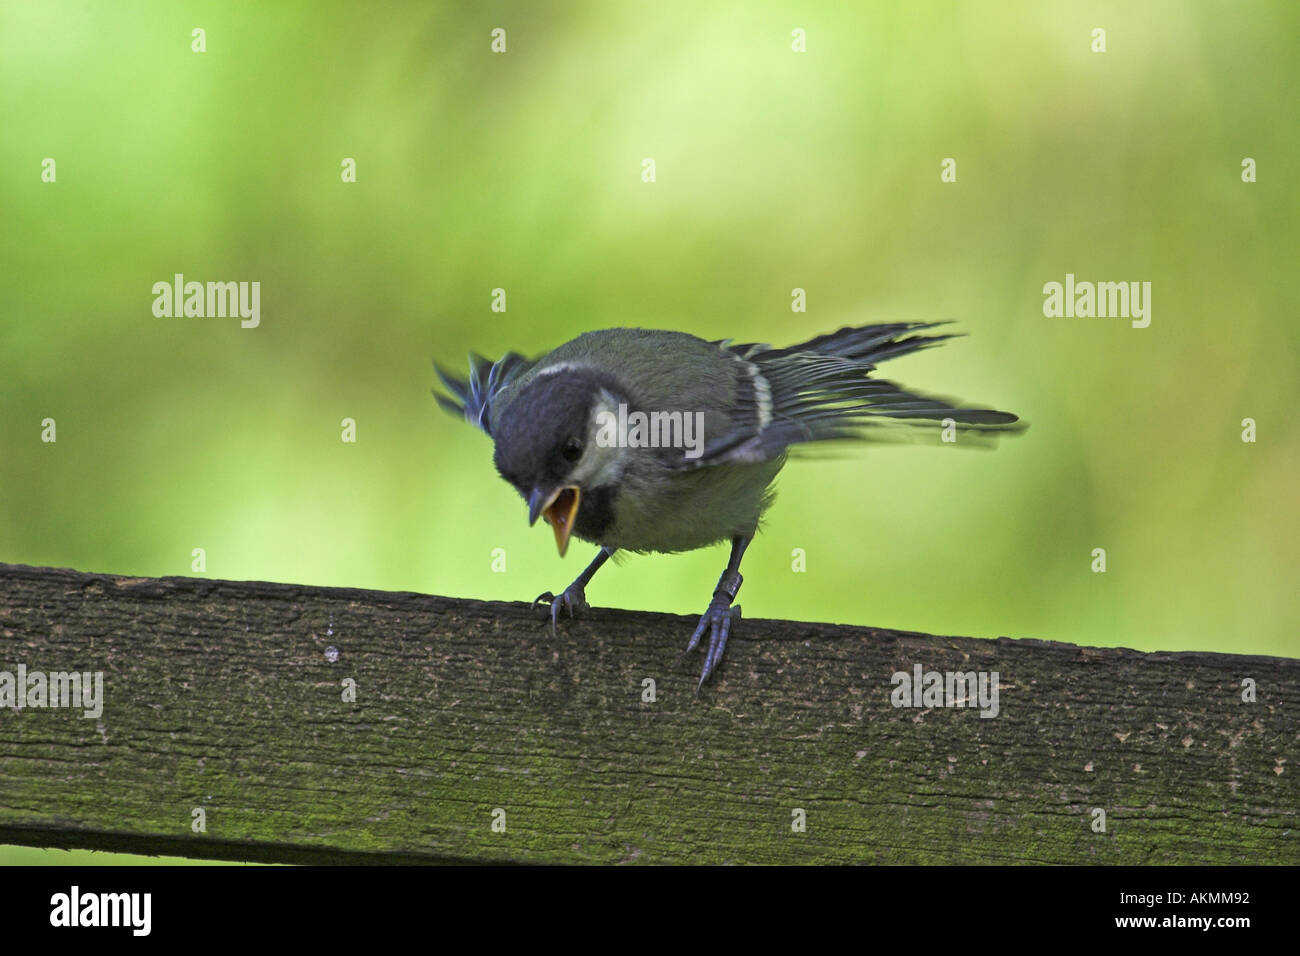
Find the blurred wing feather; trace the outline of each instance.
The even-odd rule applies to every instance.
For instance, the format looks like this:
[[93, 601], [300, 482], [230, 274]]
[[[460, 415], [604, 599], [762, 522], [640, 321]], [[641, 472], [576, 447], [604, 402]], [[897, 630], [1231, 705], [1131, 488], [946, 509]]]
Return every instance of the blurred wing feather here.
[[467, 379], [456, 375], [435, 362], [435, 371], [446, 389], [451, 393], [450, 397], [434, 391], [435, 398], [442, 409], [461, 417], [491, 436], [491, 414], [493, 402], [504, 389], [533, 367], [534, 363], [511, 351], [495, 362], [475, 353], [469, 354], [469, 375]]

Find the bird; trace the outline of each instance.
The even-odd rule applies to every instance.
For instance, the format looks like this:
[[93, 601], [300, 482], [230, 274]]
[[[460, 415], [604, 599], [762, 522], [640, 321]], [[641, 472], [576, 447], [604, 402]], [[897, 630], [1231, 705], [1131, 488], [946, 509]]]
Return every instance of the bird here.
[[1024, 430], [1018, 415], [991, 409], [960, 407], [951, 400], [914, 393], [875, 375], [877, 364], [941, 344], [957, 334], [938, 330], [949, 321], [852, 325], [785, 348], [704, 339], [678, 330], [615, 328], [586, 332], [532, 361], [511, 350], [495, 362], [471, 351], [467, 376], [456, 375], [434, 360], [435, 371], [448, 395], [433, 389], [439, 406], [484, 431], [492, 439], [495, 470], [525, 499], [530, 527], [541, 517], [551, 526], [561, 558], [573, 536], [600, 548], [586, 569], [558, 596], [547, 590], [532, 603], [546, 611], [554, 635], [562, 612], [573, 618], [590, 609], [585, 590], [595, 574], [615, 553], [678, 553], [730, 542], [730, 558], [679, 661], [684, 661], [709, 635], [696, 692], [716, 673], [741, 608], [735, 602], [743, 580], [739, 565], [775, 495], [771, 486], [792, 452], [812, 444], [899, 439], [930, 426], [982, 436]]

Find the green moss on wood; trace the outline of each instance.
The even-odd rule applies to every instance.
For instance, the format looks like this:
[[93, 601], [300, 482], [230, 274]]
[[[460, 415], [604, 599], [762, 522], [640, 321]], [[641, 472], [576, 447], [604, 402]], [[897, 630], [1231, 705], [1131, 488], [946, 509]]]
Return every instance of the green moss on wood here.
[[[692, 620], [597, 609], [553, 638], [528, 607], [416, 595], [190, 579], [134, 579], [0, 565], [0, 669], [104, 670], [106, 705], [98, 721], [59, 709], [0, 712], [0, 841], [224, 858], [465, 862], [1300, 863], [1300, 798], [1293, 764], [1300, 708], [1300, 661], [1211, 654], [1149, 654], [1029, 641], [990, 641], [794, 622], [745, 620], [717, 682], [696, 699], [693, 670], [672, 668]], [[982, 720], [975, 710], [892, 708], [890, 676], [917, 663], [934, 670], [998, 670], [1001, 716]], [[1258, 702], [1241, 702], [1241, 678], [1258, 681]], [[794, 807], [807, 810], [807, 833], [790, 831]], [[640, 701], [646, 676], [658, 682], [658, 702]], [[195, 807], [206, 810], [207, 833], [190, 831]], [[1107, 832], [1090, 829], [1093, 807], [1106, 810]], [[342, 679], [357, 681], [357, 702], [342, 701]], [[506, 833], [490, 829], [496, 807], [506, 809]]]

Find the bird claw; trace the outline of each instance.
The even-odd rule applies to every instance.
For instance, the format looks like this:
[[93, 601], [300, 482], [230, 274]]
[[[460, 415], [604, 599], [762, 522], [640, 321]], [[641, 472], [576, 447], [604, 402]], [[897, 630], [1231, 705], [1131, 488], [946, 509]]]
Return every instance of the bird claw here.
[[724, 653], [733, 621], [741, 619], [741, 609], [739, 605], [731, 606], [729, 600], [715, 596], [693, 633], [687, 647], [678, 660], [679, 665], [698, 646], [705, 631], [709, 631], [710, 637], [700, 678], [696, 688], [697, 695], [704, 684], [712, 676]]
[[550, 624], [553, 637], [557, 636], [557, 625], [561, 609], [567, 609], [569, 617], [573, 619], [580, 613], [589, 609], [589, 605], [585, 599], [585, 589], [575, 582], [557, 597], [551, 591], [543, 592], [533, 603], [534, 608], [544, 603], [549, 604], [549, 612]]

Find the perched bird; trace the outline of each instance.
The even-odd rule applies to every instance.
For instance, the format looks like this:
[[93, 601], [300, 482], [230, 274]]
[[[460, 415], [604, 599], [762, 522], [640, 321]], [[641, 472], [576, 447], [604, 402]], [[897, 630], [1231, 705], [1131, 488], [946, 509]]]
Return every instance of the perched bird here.
[[742, 582], [739, 565], [772, 498], [771, 485], [793, 445], [842, 439], [885, 439], [927, 424], [984, 433], [1019, 429], [1017, 416], [1006, 412], [958, 407], [945, 400], [918, 395], [871, 375], [880, 362], [938, 344], [952, 334], [922, 334], [944, 323], [893, 323], [843, 329], [788, 348], [705, 340], [675, 331], [618, 328], [585, 333], [531, 362], [513, 351], [495, 362], [471, 353], [467, 380], [434, 365], [451, 398], [435, 392], [439, 405], [485, 431], [493, 439], [496, 469], [527, 501], [530, 525], [542, 516], [552, 527], [559, 552], [564, 555], [572, 535], [601, 547], [594, 560], [558, 597], [547, 591], [533, 603], [548, 603], [552, 630], [563, 608], [571, 617], [587, 608], [585, 586], [614, 552], [682, 552], [730, 540], [730, 559], [682, 657], [696, 649], [706, 631], [709, 641], [697, 689], [715, 673], [740, 606], [732, 607]]

